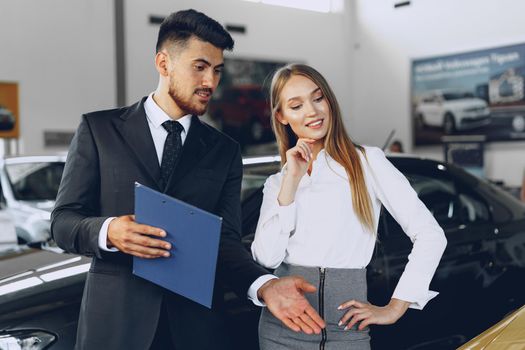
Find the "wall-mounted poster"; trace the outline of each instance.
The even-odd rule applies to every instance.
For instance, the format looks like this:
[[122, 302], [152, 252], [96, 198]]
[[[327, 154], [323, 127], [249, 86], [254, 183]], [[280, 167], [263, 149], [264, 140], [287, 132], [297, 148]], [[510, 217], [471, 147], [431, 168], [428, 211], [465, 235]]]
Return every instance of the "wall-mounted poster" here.
[[208, 116], [213, 124], [239, 142], [243, 148], [249, 145], [273, 141], [273, 136], [270, 121], [270, 108], [268, 91], [272, 75], [279, 67], [284, 66], [286, 62], [278, 62], [242, 59], [225, 58], [225, 65], [221, 80], [208, 109]]
[[18, 84], [14, 83], [0, 82], [0, 138], [18, 138], [19, 134], [19, 130], [18, 89]]
[[415, 145], [435, 144], [440, 143], [442, 135], [485, 135], [487, 141], [509, 141], [525, 139], [525, 44], [515, 45], [444, 56], [413, 60], [411, 70], [411, 102], [414, 138]]

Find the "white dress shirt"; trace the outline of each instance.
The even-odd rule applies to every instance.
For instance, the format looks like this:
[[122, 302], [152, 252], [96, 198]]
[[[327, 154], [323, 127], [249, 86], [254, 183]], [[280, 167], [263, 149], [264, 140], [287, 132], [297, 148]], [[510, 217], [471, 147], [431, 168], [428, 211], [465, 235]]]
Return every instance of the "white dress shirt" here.
[[[156, 151], [159, 164], [161, 164], [164, 146], [168, 134], [166, 130], [162, 127], [162, 123], [168, 120], [172, 120], [157, 104], [153, 98], [153, 92], [148, 97], [144, 104], [144, 107], [148, 122], [148, 125], [152, 136]], [[248, 291], [248, 298], [253, 301], [256, 305], [262, 306], [263, 304], [257, 299], [257, 291], [265, 282], [276, 277], [272, 275], [263, 275], [253, 282]], [[119, 250], [116, 248], [111, 248], [107, 247], [107, 237], [109, 224], [116, 217], [111, 217], [105, 220], [99, 232], [98, 244], [101, 249], [106, 251], [115, 252]], [[192, 115], [186, 115], [176, 120], [183, 126], [183, 131], [181, 133], [182, 144], [184, 144], [187, 134], [191, 124]]]
[[367, 231], [360, 222], [353, 208], [350, 185], [345, 169], [322, 149], [313, 163], [311, 175], [305, 174], [299, 183], [294, 202], [287, 206], [280, 206], [277, 199], [280, 191], [282, 179], [286, 171], [286, 164], [282, 171], [269, 177], [264, 186], [264, 196], [254, 241], [251, 248], [254, 259], [263, 266], [276, 269], [282, 262], [289, 264], [316, 267], [339, 268], [365, 268], [370, 262], [376, 241], [376, 234], [382, 204], [390, 212], [414, 244], [407, 264], [392, 297], [409, 302], [411, 308], [422, 309], [428, 301], [439, 293], [429, 290], [429, 285], [446, 246], [446, 239], [443, 231], [429, 211], [421, 201], [407, 180], [386, 158], [384, 154], [379, 148], [365, 147], [366, 157], [360, 153], [366, 184], [371, 200], [374, 223], [374, 233]]

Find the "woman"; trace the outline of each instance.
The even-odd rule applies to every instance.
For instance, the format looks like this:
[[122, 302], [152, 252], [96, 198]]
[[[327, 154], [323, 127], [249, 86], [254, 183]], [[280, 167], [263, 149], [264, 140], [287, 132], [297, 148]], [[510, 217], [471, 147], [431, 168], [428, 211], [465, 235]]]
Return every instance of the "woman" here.
[[[269, 177], [264, 186], [264, 196], [252, 250], [253, 258], [265, 267], [276, 268], [276, 276], [300, 275], [318, 287], [316, 293], [305, 295], [328, 325], [319, 335], [292, 332], [264, 309], [259, 324], [260, 349], [370, 349], [367, 325], [374, 324], [391, 324], [397, 321], [409, 307], [420, 309], [438, 293], [427, 290], [446, 245], [444, 233], [405, 178], [385, 157], [381, 149], [354, 145], [347, 136], [337, 101], [326, 81], [317, 71], [307, 65], [293, 64], [278, 70], [272, 80], [271, 93], [272, 121], [277, 139], [283, 166], [280, 172]], [[413, 241], [413, 248], [408, 263], [388, 305], [376, 306], [366, 302], [366, 267], [371, 259], [375, 243], [380, 210], [383, 204]]]

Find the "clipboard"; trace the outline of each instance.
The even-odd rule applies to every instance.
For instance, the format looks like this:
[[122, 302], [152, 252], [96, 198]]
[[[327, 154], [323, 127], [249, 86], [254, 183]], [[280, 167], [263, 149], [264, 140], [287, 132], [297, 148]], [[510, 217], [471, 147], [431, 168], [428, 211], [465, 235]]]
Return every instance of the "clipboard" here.
[[145, 259], [133, 256], [133, 274], [138, 276], [207, 307], [211, 308], [212, 302], [218, 253], [222, 218], [196, 207], [135, 182], [135, 218], [138, 223], [161, 228], [168, 234], [163, 239], [171, 244], [170, 257], [166, 258]]

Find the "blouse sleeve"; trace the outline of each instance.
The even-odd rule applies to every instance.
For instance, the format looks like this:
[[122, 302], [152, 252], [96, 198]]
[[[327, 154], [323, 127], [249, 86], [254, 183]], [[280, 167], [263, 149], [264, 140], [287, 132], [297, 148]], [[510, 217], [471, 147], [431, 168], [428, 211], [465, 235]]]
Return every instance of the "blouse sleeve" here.
[[447, 242], [443, 231], [433, 216], [420, 199], [404, 175], [388, 161], [383, 152], [378, 148], [367, 148], [366, 154], [374, 184], [376, 195], [388, 211], [400, 225], [407, 236], [411, 239], [413, 246], [408, 258], [408, 262], [393, 293], [393, 298], [403, 300], [411, 303], [410, 308], [423, 309], [427, 302], [439, 293], [429, 290], [429, 285], [445, 249]]
[[268, 268], [275, 268], [279, 266], [284, 259], [289, 238], [295, 229], [296, 221], [296, 205], [295, 201], [286, 206], [281, 206], [278, 201], [278, 195], [280, 191], [281, 181], [281, 174], [275, 174], [266, 180], [263, 190], [263, 199], [261, 207], [259, 220], [257, 226], [254, 240], [251, 247], [253, 258], [260, 264]]

